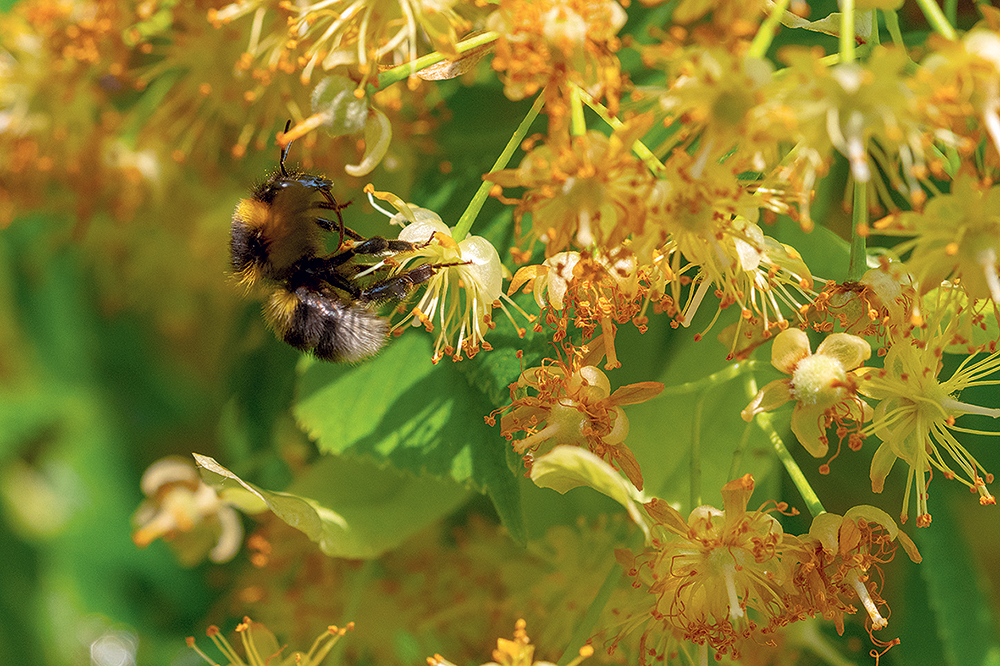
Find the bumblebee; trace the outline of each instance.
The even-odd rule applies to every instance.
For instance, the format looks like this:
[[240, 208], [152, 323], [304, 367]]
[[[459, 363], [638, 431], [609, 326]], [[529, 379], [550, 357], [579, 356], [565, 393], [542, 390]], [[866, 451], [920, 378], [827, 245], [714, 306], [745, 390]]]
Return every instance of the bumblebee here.
[[[233, 213], [230, 244], [232, 269], [238, 279], [249, 287], [262, 283], [272, 290], [264, 309], [265, 318], [278, 337], [290, 345], [330, 362], [358, 362], [377, 353], [386, 341], [389, 331], [388, 321], [376, 312], [380, 305], [404, 300], [415, 286], [430, 279], [441, 265], [423, 265], [391, 277], [375, 278], [374, 266], [356, 262], [359, 256], [385, 256], [418, 248], [411, 242], [374, 237], [365, 238], [344, 225], [341, 212], [350, 202], [339, 204], [332, 194], [332, 180], [285, 167], [289, 145], [280, 152], [279, 168], [251, 190], [249, 198], [241, 200]], [[324, 233], [338, 232], [340, 241], [336, 252], [326, 253]]]

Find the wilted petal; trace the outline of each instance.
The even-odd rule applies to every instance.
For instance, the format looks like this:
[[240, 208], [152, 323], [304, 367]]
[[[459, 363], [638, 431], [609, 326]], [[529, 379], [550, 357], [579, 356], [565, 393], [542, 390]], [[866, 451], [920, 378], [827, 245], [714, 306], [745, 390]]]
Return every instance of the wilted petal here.
[[645, 508], [650, 517], [657, 523], [678, 534], [686, 534], [688, 526], [681, 514], [664, 500], [655, 498], [644, 505]]

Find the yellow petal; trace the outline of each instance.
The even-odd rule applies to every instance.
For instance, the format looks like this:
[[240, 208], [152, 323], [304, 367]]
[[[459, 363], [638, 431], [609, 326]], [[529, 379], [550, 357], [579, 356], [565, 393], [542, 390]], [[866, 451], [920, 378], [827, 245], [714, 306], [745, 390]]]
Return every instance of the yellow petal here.
[[820, 423], [825, 419], [824, 410], [814, 406], [804, 406], [799, 402], [793, 412], [791, 423], [791, 429], [805, 449], [814, 457], [818, 458], [824, 456], [828, 450], [828, 442], [821, 440], [826, 434], [825, 428], [821, 427]]
[[843, 333], [835, 333], [826, 337], [817, 349], [817, 353], [838, 360], [842, 365], [845, 371], [852, 370], [858, 367], [871, 356], [871, 349], [869, 344], [860, 337]]
[[636, 404], [644, 402], [658, 395], [665, 388], [663, 383], [651, 381], [628, 384], [619, 388], [610, 397], [609, 402], [613, 405], [621, 405]]
[[731, 481], [724, 485], [721, 492], [723, 498], [724, 510], [727, 523], [737, 519], [744, 514], [751, 495], [754, 489], [754, 480], [751, 474], [747, 473], [742, 477]]
[[797, 363], [802, 359], [810, 355], [810, 348], [808, 338], [805, 332], [797, 328], [790, 328], [781, 332], [776, 336], [772, 345], [772, 365], [780, 371], [786, 374], [792, 374]]
[[844, 517], [839, 515], [828, 513], [822, 513], [814, 518], [809, 529], [809, 535], [819, 541], [828, 554], [833, 555], [837, 553], [839, 540], [839, 529]]
[[758, 413], [773, 410], [791, 400], [790, 379], [781, 379], [770, 382], [761, 389], [750, 403], [741, 413], [742, 418], [748, 422]]
[[879, 447], [874, 454], [870, 471], [870, 476], [872, 484], [872, 491], [876, 493], [881, 493], [883, 489], [885, 480], [897, 457], [889, 442], [885, 441]]
[[[508, 296], [512, 295], [522, 287], [526, 282], [533, 281], [541, 274], [548, 271], [548, 267], [540, 265], [532, 265], [519, 268], [512, 278], [507, 291]], [[540, 303], [539, 306], [544, 308], [544, 303]]]

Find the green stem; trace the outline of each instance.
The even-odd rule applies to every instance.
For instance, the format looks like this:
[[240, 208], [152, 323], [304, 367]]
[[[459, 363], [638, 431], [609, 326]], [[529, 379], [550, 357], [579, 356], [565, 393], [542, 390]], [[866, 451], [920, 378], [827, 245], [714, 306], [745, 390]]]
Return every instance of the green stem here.
[[[344, 612], [344, 623], [340, 626], [345, 626], [350, 619], [358, 616], [362, 600], [368, 592], [375, 570], [374, 560], [365, 560], [351, 586]], [[349, 641], [339, 641], [332, 647], [330, 663], [335, 666], [345, 662], [344, 651]]]
[[775, 450], [786, 471], [803, 498], [810, 513], [814, 518], [826, 511], [818, 497], [778, 434], [772, 425], [770, 415], [763, 412], [756, 417]]
[[612, 593], [617, 587], [622, 577], [622, 569], [616, 562], [612, 567], [582, 620], [577, 625], [565, 651], [557, 662], [559, 666], [564, 666], [579, 655], [579, 647], [584, 645], [591, 636], [599, 618]]
[[[771, 414], [764, 412], [755, 417], [756, 421], [770, 441], [778, 457], [792, 481], [800, 493], [810, 513], [814, 518], [825, 511], [821, 502], [775, 429], [772, 422]], [[746, 386], [748, 396], [753, 397], [757, 392], [757, 385], [752, 375], [747, 377]]]
[[771, 12], [760, 26], [751, 44], [747, 53], [747, 57], [759, 58], [763, 58], [772, 43], [782, 16], [791, 0], [777, 0], [773, 6]]
[[693, 509], [702, 505], [701, 484], [701, 454], [700, 439], [701, 423], [707, 392], [703, 392], [695, 402], [693, 413], [692, 436], [690, 451], [691, 458], [689, 470], [690, 494], [690, 508]]
[[932, 28], [941, 35], [948, 39], [953, 40], [957, 38], [956, 32], [945, 16], [935, 0], [917, 0], [917, 3], [920, 7], [925, 17]]
[[[528, 113], [517, 128], [491, 169], [491, 172], [504, 168], [521, 142], [525, 137], [530, 126], [540, 112], [544, 102], [544, 92], [537, 96]], [[461, 216], [454, 231], [453, 237], [458, 241], [463, 240], [469, 232], [488, 196], [493, 184], [485, 180], [478, 189], [467, 208]]]
[[948, 21], [951, 25], [955, 25], [957, 22], [957, 10], [958, 0], [944, 0], [944, 13]]
[[877, 10], [872, 9], [870, 13], [870, 17], [872, 28], [870, 39], [867, 45], [870, 49], [880, 45], [880, 34], [878, 20]]
[[571, 120], [571, 126], [570, 130], [572, 136], [583, 136], [586, 132], [586, 125], [584, 115], [583, 104], [581, 96], [581, 90], [579, 86], [573, 85], [570, 90]]
[[734, 452], [729, 472], [726, 478], [730, 480], [737, 478], [737, 473], [742, 463], [743, 456], [747, 446], [753, 427], [753, 423], [746, 423], [743, 432], [737, 447]]
[[[380, 74], [378, 80], [378, 88], [383, 89], [397, 82], [405, 79], [421, 70], [449, 59], [449, 56], [439, 52], [435, 52], [416, 59], [411, 62], [404, 63]], [[499, 35], [495, 32], [487, 32], [469, 38], [460, 42], [456, 46], [458, 53], [462, 54], [477, 48], [491, 43], [497, 39]]]
[[855, 43], [856, 39], [855, 30], [855, 21], [854, 0], [842, 0], [841, 5], [841, 25], [839, 41], [839, 52], [841, 56], [841, 62], [847, 63], [855, 61]]
[[894, 44], [905, 51], [909, 59], [909, 54], [906, 50], [906, 46], [901, 32], [897, 13], [893, 10], [882, 10], [882, 14], [888, 31]]
[[[607, 108], [595, 100], [585, 91], [580, 88], [579, 92], [581, 100], [612, 128], [617, 130], [624, 126], [624, 123], [615, 117], [611, 116]], [[656, 157], [642, 142], [637, 140], [633, 144], [632, 149], [655, 175], [664, 169], [663, 165]]]
[[696, 392], [711, 388], [737, 377], [745, 372], [765, 365], [758, 361], [748, 360], [733, 363], [718, 371], [697, 380], [665, 388], [657, 397], [663, 397], [671, 395], [682, 395]]
[[867, 194], [867, 184], [855, 181], [854, 186], [852, 220], [852, 238], [848, 276], [848, 280], [855, 281], [859, 280], [867, 270], [867, 259], [866, 238], [868, 223]]

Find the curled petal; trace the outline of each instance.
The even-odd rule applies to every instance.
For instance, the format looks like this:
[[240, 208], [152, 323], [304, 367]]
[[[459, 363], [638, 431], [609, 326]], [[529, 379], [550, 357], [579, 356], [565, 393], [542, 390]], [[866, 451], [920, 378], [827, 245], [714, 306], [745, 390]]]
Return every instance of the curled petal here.
[[242, 544], [244, 532], [241, 521], [236, 511], [230, 507], [224, 506], [219, 510], [218, 517], [221, 528], [217, 543], [208, 554], [212, 562], [221, 563], [228, 562], [237, 554]]
[[610, 396], [609, 402], [613, 405], [625, 405], [642, 403], [658, 395], [664, 389], [664, 384], [659, 382], [647, 381], [627, 385], [619, 388]]
[[169, 483], [184, 483], [197, 484], [199, 477], [195, 468], [186, 460], [173, 457], [168, 457], [154, 462], [145, 472], [141, 480], [141, 487], [144, 494], [150, 497], [155, 496], [161, 487]]
[[[411, 223], [405, 226], [400, 232], [398, 236], [399, 239], [413, 243], [425, 243], [433, 237], [435, 233], [441, 233], [450, 236], [450, 232], [448, 228], [438, 216], [430, 211], [421, 208], [413, 207], [411, 209], [416, 219]], [[416, 215], [423, 211], [432, 214], [429, 216]]]
[[884, 441], [877, 449], [873, 457], [870, 472], [870, 476], [872, 484], [872, 491], [876, 493], [881, 493], [884, 486], [884, 482], [894, 463], [897, 457], [888, 441]]
[[[549, 269], [543, 265], [532, 265], [519, 268], [515, 273], [508, 286], [507, 295], [511, 296], [525, 284], [533, 281], [546, 274]], [[536, 301], [540, 307], [544, 307], [545, 303], [541, 298], [541, 294], [536, 293]]]
[[[611, 431], [601, 439], [603, 443], [610, 445], [620, 445], [627, 437], [630, 429], [630, 425], [628, 419], [623, 410], [619, 407], [613, 407], [609, 412], [609, 417], [613, 418], [613, 423]], [[633, 466], [638, 470], [638, 465], [630, 451], [623, 445], [618, 447], [628, 453], [627, 457], [631, 458]], [[639, 490], [642, 490], [642, 482], [636, 483], [632, 476], [627, 474]], [[637, 476], [641, 480], [641, 473]], [[616, 459], [620, 456], [616, 455]]]
[[842, 365], [845, 371], [854, 369], [858, 367], [871, 356], [871, 349], [869, 344], [860, 337], [843, 333], [835, 333], [826, 337], [817, 350], [817, 354], [837, 359]]
[[751, 495], [754, 489], [754, 480], [751, 474], [747, 473], [743, 477], [727, 482], [721, 490], [724, 506], [724, 511], [727, 522], [738, 520], [744, 514]]
[[839, 515], [830, 513], [822, 513], [814, 518], [809, 529], [809, 536], [818, 540], [821, 544], [828, 555], [833, 556], [838, 552], [839, 546], [839, 532], [843, 517]]
[[798, 440], [811, 455], [817, 458], [824, 456], [828, 449], [828, 444], [825, 440], [826, 431], [820, 424], [825, 422], [825, 410], [817, 406], [804, 406], [799, 402], [793, 411], [791, 422], [791, 428]]
[[792, 399], [790, 379], [781, 379], [770, 382], [761, 389], [750, 403], [741, 413], [742, 418], [748, 422], [757, 414], [775, 409]]
[[884, 511], [876, 507], [868, 505], [859, 505], [845, 512], [844, 520], [860, 518], [869, 523], [875, 523], [881, 525], [892, 539], [898, 539], [903, 548], [914, 563], [922, 562], [922, 558], [912, 540], [898, 528], [895, 521]]
[[460, 261], [471, 262], [464, 268], [464, 272], [471, 276], [482, 292], [484, 301], [490, 302], [498, 299], [502, 291], [502, 274], [499, 256], [493, 245], [483, 237], [477, 236], [472, 236], [458, 242]]
[[678, 535], [686, 534], [688, 530], [688, 524], [679, 512], [664, 500], [659, 498], [655, 498], [643, 505], [649, 516], [657, 523]]
[[365, 144], [365, 152], [360, 163], [356, 165], [345, 165], [345, 172], [354, 177], [361, 177], [371, 172], [381, 161], [385, 155], [392, 138], [391, 123], [383, 112], [376, 108], [372, 108], [365, 122], [364, 130]]
[[591, 394], [598, 399], [605, 399], [611, 394], [610, 382], [605, 374], [599, 369], [591, 365], [584, 365], [571, 376], [569, 386], [573, 388], [580, 387], [586, 387], [596, 389]]
[[797, 363], [811, 354], [808, 337], [805, 332], [797, 328], [790, 328], [778, 333], [772, 345], [772, 365], [780, 371], [786, 374], [792, 374]]

